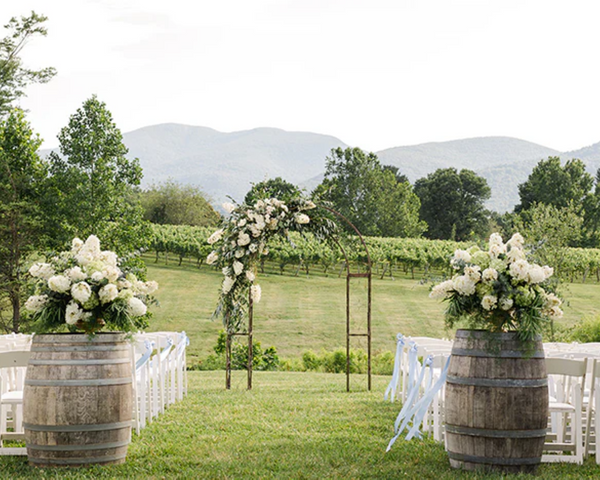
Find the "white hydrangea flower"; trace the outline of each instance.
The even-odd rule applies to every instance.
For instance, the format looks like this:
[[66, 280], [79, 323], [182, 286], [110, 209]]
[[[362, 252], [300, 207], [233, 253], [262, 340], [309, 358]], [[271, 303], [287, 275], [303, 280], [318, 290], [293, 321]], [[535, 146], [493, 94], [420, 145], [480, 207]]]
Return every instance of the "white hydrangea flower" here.
[[551, 308], [548, 314], [551, 317], [556, 318], [560, 318], [562, 317], [564, 312], [562, 310], [559, 306], [555, 306]]
[[241, 248], [238, 249], [237, 248], [234, 254], [235, 258], [242, 258], [245, 254], [245, 250]]
[[128, 310], [130, 314], [135, 317], [143, 316], [147, 312], [147, 308], [143, 301], [136, 297], [132, 296], [128, 301]]
[[235, 210], [235, 206], [233, 203], [229, 202], [224, 202], [222, 205], [223, 209], [228, 213], [230, 214], [231, 213]]
[[112, 267], [114, 266], [107, 265], [102, 271], [102, 273], [107, 280], [112, 283], [115, 283], [121, 274], [121, 270], [117, 267]]
[[498, 299], [495, 295], [486, 295], [481, 299], [481, 304], [484, 309], [489, 311], [495, 308], [496, 308], [497, 303]]
[[98, 293], [101, 304], [106, 304], [112, 302], [118, 295], [118, 289], [115, 284], [109, 283], [101, 288]]
[[261, 289], [260, 285], [252, 285], [250, 288], [250, 293], [253, 303], [259, 303], [261, 299]]
[[548, 293], [550, 294], [547, 294], [545, 299], [546, 301], [546, 308], [550, 309], [556, 306], [557, 307], [561, 305], [562, 303], [561, 299], [556, 296], [556, 295], [552, 293]]
[[506, 246], [507, 245], [494, 243], [495, 244], [490, 244], [489, 251], [488, 251], [490, 258], [494, 259], [498, 258], [500, 254], [506, 253]]
[[278, 221], [276, 218], [272, 218], [269, 222], [267, 226], [270, 230], [276, 230], [278, 225]]
[[429, 297], [433, 299], [441, 299], [446, 298], [449, 292], [453, 290], [453, 280], [447, 280], [433, 287], [430, 293], [429, 292]]
[[77, 321], [81, 319], [83, 314], [83, 310], [79, 306], [78, 304], [72, 301], [66, 307], [65, 317], [66, 323], [70, 325], [74, 325]]
[[461, 295], [466, 296], [471, 295], [475, 293], [476, 287], [475, 283], [468, 276], [463, 275], [461, 276], [457, 276], [453, 281], [453, 289]]
[[489, 242], [490, 246], [493, 245], [497, 245], [502, 246], [503, 244], [503, 240], [500, 234], [498, 233], [492, 233], [490, 236]]
[[470, 266], [466, 266], [464, 270], [464, 274], [472, 281], [476, 283], [481, 279], [480, 266], [476, 265], [468, 265]]
[[310, 218], [308, 215], [300, 213], [295, 216], [295, 219], [296, 223], [301, 224], [307, 224], [310, 222]]
[[496, 269], [492, 268], [488, 268], [483, 271], [482, 276], [483, 281], [488, 282], [492, 282], [498, 279], [498, 272]]
[[512, 277], [518, 280], [528, 280], [528, 274], [530, 267], [529, 263], [525, 260], [517, 260], [510, 265], [509, 271]]
[[71, 284], [69, 278], [63, 275], [54, 275], [48, 279], [48, 287], [52, 290], [59, 293], [65, 293], [69, 291]]
[[47, 280], [55, 274], [54, 268], [50, 264], [46, 263], [37, 262], [29, 269], [29, 273], [36, 278], [41, 278]]
[[537, 284], [543, 282], [546, 278], [544, 270], [541, 266], [537, 265], [531, 265], [527, 273], [527, 277], [529, 282], [533, 284]]
[[240, 232], [238, 236], [237, 245], [241, 247], [250, 244], [251, 240], [249, 235], [248, 234], [244, 232]]
[[216, 263], [219, 257], [219, 256], [216, 251], [212, 251], [207, 257], [206, 259], [206, 263], [209, 265], [212, 265]]
[[247, 281], [253, 282], [255, 279], [255, 275], [252, 271], [248, 270], [245, 272], [246, 278], [249, 280]]
[[526, 256], [524, 251], [518, 248], [512, 247], [507, 253], [507, 260], [510, 262], [515, 262], [519, 260], [523, 260], [527, 257]]
[[123, 279], [119, 279], [117, 282], [117, 287], [121, 290], [131, 289], [132, 288], [132, 284], [129, 280]]
[[249, 245], [248, 249], [249, 249], [251, 253], [256, 253], [258, 249], [258, 245], [254, 243], [253, 243]]
[[222, 284], [222, 291], [225, 295], [229, 293], [235, 283], [235, 279], [229, 276], [225, 276], [225, 277]]
[[102, 251], [99, 256], [99, 260], [108, 265], [116, 268], [118, 263], [118, 258], [115, 252], [109, 251]]
[[27, 300], [24, 305], [25, 309], [35, 313], [41, 311], [47, 302], [48, 296], [46, 295], [33, 295], [35, 296], [30, 296]]
[[73, 239], [72, 242], [71, 252], [74, 254], [78, 253], [82, 247], [83, 247], [84, 243], [81, 239], [76, 237], [76, 238]]
[[105, 277], [104, 278], [104, 273], [100, 271], [94, 271], [90, 277], [93, 281], [98, 282], [102, 281]]
[[499, 306], [503, 311], [507, 311], [511, 309], [512, 308], [514, 303], [513, 299], [506, 297], [502, 297], [504, 298], [501, 298]]
[[516, 232], [507, 243], [509, 245], [513, 248], [522, 249], [524, 244], [524, 239], [523, 237], [520, 233]]
[[146, 294], [150, 295], [157, 291], [159, 286], [157, 282], [152, 280], [150, 281], [145, 282], [146, 290]]
[[459, 260], [465, 263], [469, 263], [471, 260], [471, 256], [469, 252], [465, 250], [459, 249], [458, 249], [454, 252], [454, 256], [451, 260], [451, 264], [454, 269], [458, 269], [460, 268], [459, 264]]
[[243, 227], [247, 224], [247, 220], [245, 218], [241, 218], [243, 219], [240, 219], [237, 225], [237, 226], [241, 228], [242, 227]]
[[553, 268], [546, 265], [547, 266], [543, 266], [542, 268], [544, 272], [545, 279], [546, 279], [550, 278], [553, 274], [554, 270]]
[[243, 272], [244, 268], [244, 264], [238, 261], [234, 261], [233, 266], [233, 270], [235, 275], [238, 276]]
[[89, 299], [91, 295], [92, 291], [90, 285], [83, 281], [81, 281], [72, 285], [71, 290], [71, 294], [74, 299], [81, 304], [86, 303]]
[[207, 240], [207, 243], [211, 244], [211, 245], [219, 241], [222, 237], [224, 230], [222, 229], [220, 229], [211, 234]]
[[95, 258], [92, 252], [85, 250], [82, 248], [76, 256], [75, 254], [75, 259], [79, 265], [84, 266], [84, 267], [88, 265], [93, 262]]
[[87, 279], [87, 274], [84, 272], [82, 270], [79, 266], [76, 266], [72, 268], [65, 271], [66, 275], [74, 282], [81, 281]]

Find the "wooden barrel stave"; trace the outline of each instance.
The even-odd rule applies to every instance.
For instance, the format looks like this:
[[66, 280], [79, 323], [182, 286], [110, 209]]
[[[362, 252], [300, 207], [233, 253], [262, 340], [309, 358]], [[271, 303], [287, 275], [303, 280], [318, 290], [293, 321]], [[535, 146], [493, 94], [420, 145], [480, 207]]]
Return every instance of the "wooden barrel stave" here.
[[466, 470], [499, 469], [507, 472], [534, 471], [540, 460], [546, 433], [548, 400], [546, 369], [541, 341], [536, 342], [535, 350], [528, 349], [510, 334], [499, 334], [499, 341], [491, 341], [488, 332], [472, 332], [458, 330], [448, 373], [446, 389], [446, 445], [452, 467]]
[[131, 436], [132, 401], [131, 364], [128, 347], [122, 334], [99, 334], [90, 341], [86, 335], [40, 335], [34, 337], [31, 359], [27, 374], [24, 397], [24, 426], [30, 464], [37, 466], [80, 466], [94, 464], [114, 464], [124, 462]]

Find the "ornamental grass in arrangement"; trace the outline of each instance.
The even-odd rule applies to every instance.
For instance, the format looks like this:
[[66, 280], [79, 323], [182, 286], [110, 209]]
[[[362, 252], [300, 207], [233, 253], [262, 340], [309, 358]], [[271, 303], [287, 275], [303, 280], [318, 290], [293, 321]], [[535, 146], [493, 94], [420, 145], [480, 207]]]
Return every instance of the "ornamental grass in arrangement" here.
[[39, 333], [67, 331], [73, 332], [82, 331], [91, 335], [103, 329], [129, 332], [138, 330], [147, 326], [147, 305], [156, 301], [152, 295], [159, 287], [156, 281], [142, 281], [134, 274], [121, 269], [119, 259], [114, 251], [101, 251], [99, 239], [92, 234], [85, 242], [77, 238], [73, 239], [71, 250], [62, 252], [50, 258], [45, 262], [38, 262], [32, 265], [29, 272], [34, 281], [34, 295], [30, 296], [25, 304], [25, 308], [32, 316], [34, 323], [34, 331]]
[[429, 294], [431, 298], [445, 300], [448, 304], [445, 314], [446, 325], [451, 327], [464, 320], [470, 328], [479, 328], [493, 332], [516, 331], [521, 341], [529, 341], [542, 331], [545, 322], [562, 316], [561, 301], [556, 295], [549, 280], [553, 273], [553, 267], [538, 265], [529, 261], [524, 246], [524, 238], [517, 232], [505, 243], [497, 232], [490, 236], [487, 251], [474, 246], [466, 250], [456, 250], [450, 262], [452, 267], [456, 272], [452, 278], [434, 286]]

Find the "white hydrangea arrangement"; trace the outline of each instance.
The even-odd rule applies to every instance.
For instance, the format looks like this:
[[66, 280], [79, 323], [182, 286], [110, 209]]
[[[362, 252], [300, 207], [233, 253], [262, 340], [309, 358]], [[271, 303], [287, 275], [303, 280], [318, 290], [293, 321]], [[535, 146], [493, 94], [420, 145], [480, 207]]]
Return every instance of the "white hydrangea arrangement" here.
[[445, 314], [447, 325], [451, 327], [459, 320], [468, 320], [472, 325], [482, 327], [491, 331], [517, 331], [522, 341], [531, 339], [540, 332], [543, 324], [547, 319], [562, 317], [561, 301], [551, 290], [548, 280], [553, 274], [553, 268], [530, 263], [524, 249], [524, 238], [516, 232], [506, 244], [497, 232], [490, 236], [487, 252], [475, 246], [467, 250], [456, 250], [450, 262], [456, 273], [452, 278], [434, 286], [429, 294], [430, 298], [443, 299], [449, 303]]
[[99, 239], [93, 235], [84, 242], [78, 238], [73, 239], [71, 250], [54, 256], [47, 262], [37, 262], [30, 267], [29, 273], [35, 280], [35, 294], [29, 297], [24, 308], [32, 314], [36, 331], [52, 331], [64, 329], [74, 330], [79, 329], [91, 334], [105, 327], [125, 331], [134, 331], [145, 326], [147, 304], [155, 301], [152, 295], [159, 287], [155, 281], [141, 281], [132, 273], [125, 273], [119, 266], [118, 257], [113, 251], [101, 251]]
[[277, 235], [287, 235], [288, 231], [312, 232], [321, 237], [329, 235], [335, 226], [324, 217], [312, 218], [305, 212], [313, 209], [317, 206], [311, 201], [303, 198], [298, 198], [285, 203], [275, 197], [257, 201], [254, 205], [226, 203], [222, 206], [229, 214], [222, 227], [211, 235], [207, 240], [213, 247], [213, 251], [207, 256], [206, 263], [220, 267], [224, 277], [221, 286], [219, 302], [214, 315], [222, 317], [225, 328], [230, 332], [237, 332], [243, 323], [250, 301], [257, 304], [261, 298], [261, 286], [255, 283], [257, 268], [261, 258], [269, 254], [268, 243], [269, 239]]

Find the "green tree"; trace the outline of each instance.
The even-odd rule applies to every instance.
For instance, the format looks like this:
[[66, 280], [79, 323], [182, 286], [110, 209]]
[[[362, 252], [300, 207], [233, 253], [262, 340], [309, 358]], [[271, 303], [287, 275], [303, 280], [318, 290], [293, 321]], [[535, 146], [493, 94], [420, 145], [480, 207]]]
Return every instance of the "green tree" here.
[[583, 246], [590, 247], [596, 247], [600, 246], [600, 170], [599, 168], [596, 174], [594, 192], [587, 195], [584, 201], [583, 234]]
[[520, 213], [515, 219], [514, 224], [515, 230], [520, 232], [528, 242], [532, 243], [532, 254], [539, 264], [552, 266], [555, 270], [555, 277], [559, 279], [563, 276], [563, 267], [566, 257], [568, 247], [578, 245], [580, 238], [583, 219], [577, 212], [578, 208], [573, 202], [563, 208], [548, 204], [539, 203], [533, 205], [526, 211]]
[[421, 201], [420, 218], [426, 222], [428, 226], [426, 236], [433, 239], [449, 239], [461, 241], [486, 235], [488, 228], [488, 220], [484, 202], [490, 198], [491, 192], [486, 180], [470, 170], [464, 169], [459, 172], [454, 168], [439, 169], [414, 183], [414, 191]]
[[140, 198], [144, 211], [144, 218], [152, 223], [161, 224], [181, 225], [204, 226], [211, 227], [215, 226], [220, 222], [221, 218], [211, 205], [200, 188], [192, 185], [184, 185], [170, 179], [164, 182], [156, 184], [141, 192]]
[[313, 192], [314, 198], [331, 202], [336, 210], [354, 224], [363, 235], [374, 236], [387, 236], [416, 237], [421, 235], [427, 226], [417, 218], [420, 204], [409, 183], [404, 181], [405, 177], [399, 174], [395, 167], [382, 166], [374, 153], [366, 153], [358, 148], [348, 148], [344, 150], [338, 148], [331, 151], [331, 157], [326, 157], [326, 168], [324, 180]]
[[142, 171], [138, 159], [129, 160], [126, 156], [128, 150], [122, 142], [122, 136], [105, 104], [93, 96], [84, 103], [70, 118], [68, 125], [60, 130], [59, 137], [61, 156], [53, 151], [49, 157], [52, 179], [52, 195], [46, 204], [47, 209], [52, 211], [49, 228], [54, 234], [55, 246], [64, 245], [72, 236], [86, 237], [91, 234], [97, 235], [105, 248], [113, 249], [122, 256], [146, 244], [148, 224], [143, 220], [143, 210], [133, 189], [141, 183]]
[[562, 167], [560, 157], [549, 157], [548, 159], [542, 160], [536, 165], [526, 181], [519, 185], [520, 204], [515, 207], [516, 212], [527, 210], [537, 203], [552, 205], [559, 208], [563, 208], [573, 203], [580, 206], [580, 214], [585, 200], [593, 185], [593, 177], [585, 171], [585, 166], [581, 160], [573, 159], [566, 162]]
[[38, 35], [47, 36], [47, 29], [42, 25], [47, 21], [47, 17], [39, 15], [32, 11], [30, 16], [18, 18], [14, 17], [3, 27], [10, 33], [0, 41], [0, 116], [7, 115], [16, 100], [24, 95], [24, 88], [30, 83], [47, 83], [56, 73], [55, 69], [50, 67], [39, 70], [32, 70], [24, 67], [20, 56], [24, 47], [30, 39]]
[[18, 332], [21, 325], [20, 307], [24, 292], [24, 259], [32, 252], [38, 249], [41, 243], [42, 213], [38, 206], [47, 172], [45, 166], [36, 153], [41, 144], [39, 137], [34, 133], [26, 120], [23, 111], [16, 109], [10, 112], [6, 120], [0, 124], [0, 306], [10, 304], [13, 316], [9, 319], [5, 317], [0, 327], [6, 331]]
[[243, 202], [249, 205], [253, 205], [258, 199], [276, 198], [285, 202], [289, 202], [291, 198], [296, 198], [301, 195], [300, 189], [295, 185], [286, 181], [280, 177], [276, 177], [276, 178], [263, 181], [253, 185], [246, 195]]

